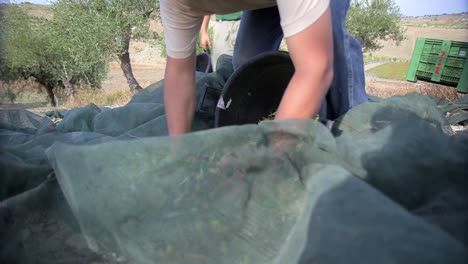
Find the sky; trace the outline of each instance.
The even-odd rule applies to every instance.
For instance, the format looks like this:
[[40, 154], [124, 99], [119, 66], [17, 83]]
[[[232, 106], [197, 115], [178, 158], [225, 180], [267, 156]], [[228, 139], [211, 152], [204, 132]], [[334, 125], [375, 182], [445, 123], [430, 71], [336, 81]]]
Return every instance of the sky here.
[[[431, 15], [447, 13], [455, 13], [468, 12], [468, 0], [394, 0], [396, 4], [400, 6], [401, 13], [406, 16], [416, 16]], [[48, 4], [52, 0], [25, 0], [31, 3], [42, 4]], [[23, 0], [10, 0], [10, 2], [23, 2]], [[5, 2], [9, 0], [0, 0], [0, 2]]]
[[431, 15], [447, 13], [447, 14], [454, 13], [468, 12], [468, 0], [394, 0], [395, 2], [400, 8], [402, 14], [408, 16], [416, 16]]

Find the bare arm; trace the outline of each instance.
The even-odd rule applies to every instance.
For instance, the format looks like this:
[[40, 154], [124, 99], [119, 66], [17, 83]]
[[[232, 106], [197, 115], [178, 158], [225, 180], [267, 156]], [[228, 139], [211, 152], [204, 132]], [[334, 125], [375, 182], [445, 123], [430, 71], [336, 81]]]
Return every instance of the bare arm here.
[[169, 135], [174, 135], [183, 134], [191, 131], [192, 122], [194, 114], [195, 108], [195, 52], [187, 58], [179, 59], [167, 57], [164, 86], [164, 101]]
[[200, 39], [200, 44], [202, 48], [206, 51], [212, 48], [211, 41], [208, 33], [208, 29], [210, 17], [210, 15], [205, 15], [207, 16], [204, 16], [202, 24], [200, 31], [201, 34]]
[[330, 8], [314, 23], [302, 31], [286, 39], [289, 51], [295, 68], [295, 72], [284, 94], [277, 112], [276, 120], [295, 118], [311, 118], [315, 116], [321, 107], [322, 99], [326, 94], [333, 78], [333, 41]]

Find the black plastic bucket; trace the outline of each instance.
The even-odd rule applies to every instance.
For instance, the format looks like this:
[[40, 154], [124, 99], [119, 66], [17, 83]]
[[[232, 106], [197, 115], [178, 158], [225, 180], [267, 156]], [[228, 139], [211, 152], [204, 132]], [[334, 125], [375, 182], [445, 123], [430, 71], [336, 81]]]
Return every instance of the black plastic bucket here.
[[286, 88], [294, 73], [294, 67], [288, 52], [275, 51], [262, 54], [253, 58], [234, 72], [224, 87], [217, 105], [215, 113], [215, 127], [256, 123], [268, 117], [276, 111]]

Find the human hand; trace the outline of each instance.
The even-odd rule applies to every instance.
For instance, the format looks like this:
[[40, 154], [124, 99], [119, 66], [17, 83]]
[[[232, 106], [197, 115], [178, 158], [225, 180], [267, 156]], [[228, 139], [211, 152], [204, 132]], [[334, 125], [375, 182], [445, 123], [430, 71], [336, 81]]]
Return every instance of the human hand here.
[[202, 48], [202, 49], [206, 51], [212, 48], [212, 46], [210, 38], [207, 32], [202, 32], [201, 34], [200, 41], [200, 45]]

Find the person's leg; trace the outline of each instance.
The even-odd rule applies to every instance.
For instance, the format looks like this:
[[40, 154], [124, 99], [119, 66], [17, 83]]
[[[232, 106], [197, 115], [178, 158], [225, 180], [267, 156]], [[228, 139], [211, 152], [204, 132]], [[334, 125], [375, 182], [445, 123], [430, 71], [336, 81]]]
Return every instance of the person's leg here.
[[360, 104], [369, 101], [365, 89], [364, 67], [362, 49], [359, 41], [348, 34], [345, 27], [345, 22], [347, 11], [349, 7], [349, 0], [331, 0], [330, 4], [332, 15], [334, 46], [334, 78], [328, 92], [321, 110], [320, 115], [321, 120], [333, 120], [346, 112], [353, 107]]
[[283, 32], [280, 23], [280, 17], [277, 6], [274, 7], [249, 11], [243, 11], [239, 29], [234, 49], [233, 60], [234, 69], [238, 69], [243, 64], [250, 60], [253, 57], [262, 53], [270, 51], [278, 50], [283, 36]]
[[216, 69], [217, 60], [222, 54], [226, 54], [232, 56], [233, 56], [234, 47], [239, 27], [240, 21], [239, 20], [235, 21], [217, 21], [215, 25], [214, 32], [213, 54], [212, 57], [213, 68]]
[[222, 53], [223, 48], [221, 47], [223, 46], [222, 37], [224, 32], [223, 21], [216, 21], [214, 25], [213, 40], [213, 44], [212, 42], [213, 47], [213, 51], [211, 56], [212, 60], [213, 69], [215, 72], [216, 68], [216, 63], [218, 58]]

